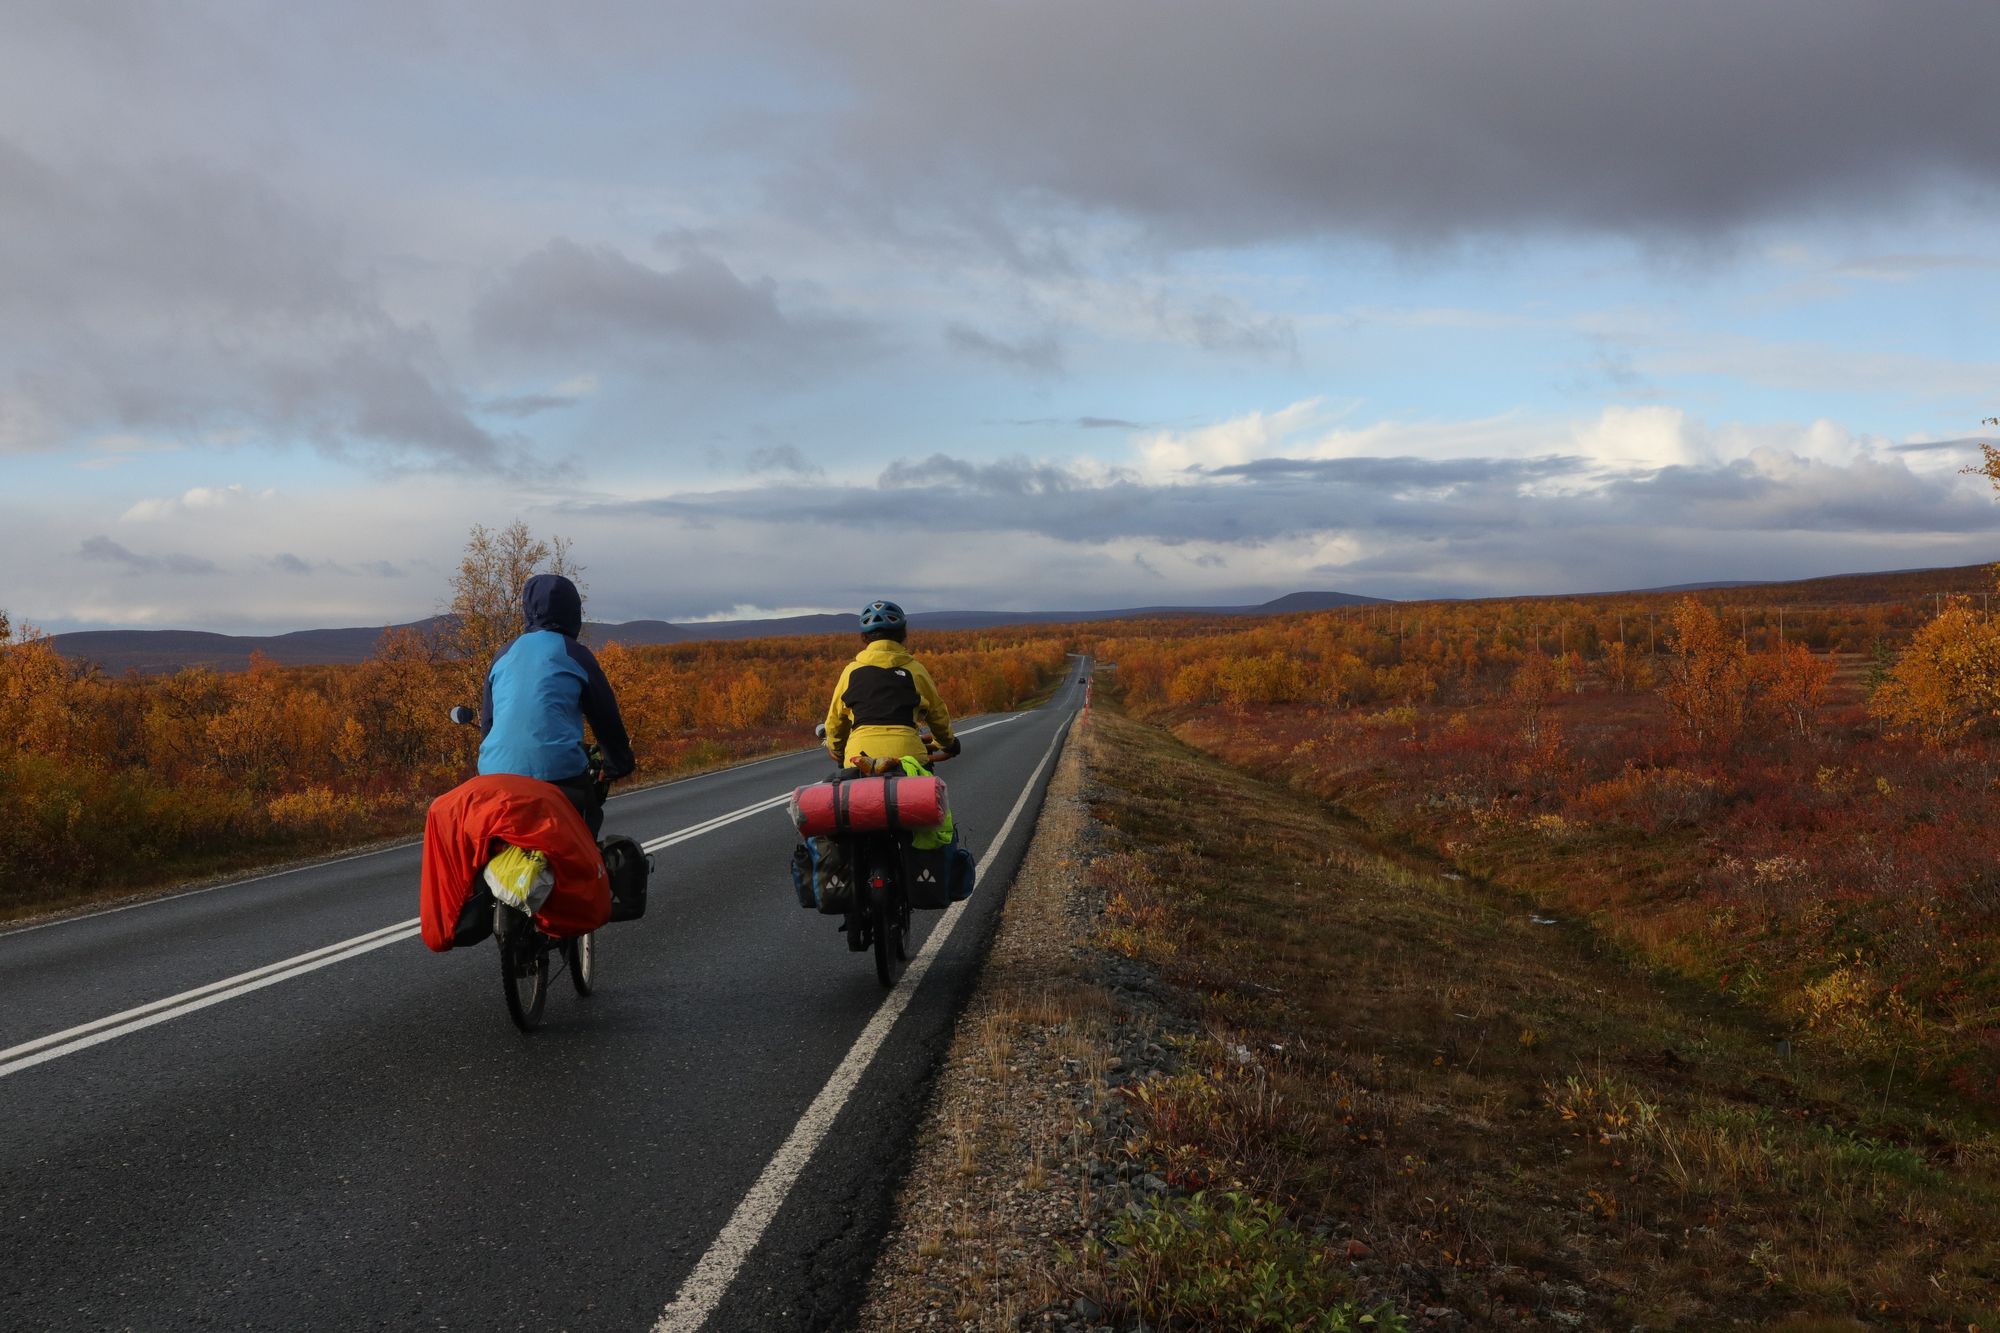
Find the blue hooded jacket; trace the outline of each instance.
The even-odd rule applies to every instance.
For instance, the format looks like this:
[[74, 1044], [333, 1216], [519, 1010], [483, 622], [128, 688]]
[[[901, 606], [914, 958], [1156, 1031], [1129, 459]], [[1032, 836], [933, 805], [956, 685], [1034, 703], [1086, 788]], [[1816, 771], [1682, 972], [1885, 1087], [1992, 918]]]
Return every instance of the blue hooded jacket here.
[[525, 632], [495, 661], [486, 679], [481, 712], [482, 740], [478, 762], [479, 774], [510, 773], [552, 782], [580, 778], [588, 769], [583, 726], [586, 718], [604, 755], [606, 777], [615, 779], [631, 772], [635, 761], [614, 694], [592, 652], [576, 640], [582, 626], [581, 596], [574, 584], [562, 575], [533, 575], [524, 585], [522, 598]]

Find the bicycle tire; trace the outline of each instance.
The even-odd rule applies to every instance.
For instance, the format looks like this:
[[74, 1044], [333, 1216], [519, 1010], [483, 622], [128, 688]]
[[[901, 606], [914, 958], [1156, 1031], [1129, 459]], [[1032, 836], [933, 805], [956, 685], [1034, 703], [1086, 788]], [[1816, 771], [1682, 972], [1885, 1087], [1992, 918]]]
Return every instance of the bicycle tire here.
[[589, 996], [595, 988], [594, 973], [594, 931], [563, 942], [562, 946], [569, 974], [574, 988], [579, 996]]
[[874, 937], [874, 951], [877, 979], [884, 988], [893, 988], [906, 969], [907, 959], [908, 908], [900, 903], [901, 895], [896, 885], [892, 881], [878, 888], [870, 887], [870, 914]]
[[501, 970], [503, 990], [510, 1016], [517, 1027], [525, 1033], [534, 1031], [540, 1025], [547, 999], [549, 972], [548, 950], [536, 936], [532, 923], [524, 919], [516, 923], [501, 949]]

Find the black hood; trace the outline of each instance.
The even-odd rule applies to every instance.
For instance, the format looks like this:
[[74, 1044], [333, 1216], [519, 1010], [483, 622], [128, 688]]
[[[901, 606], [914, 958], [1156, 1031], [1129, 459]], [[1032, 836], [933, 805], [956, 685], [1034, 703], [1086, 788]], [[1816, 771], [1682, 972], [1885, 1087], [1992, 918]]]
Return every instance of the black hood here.
[[572, 638], [579, 636], [582, 626], [581, 596], [575, 585], [566, 577], [553, 574], [539, 574], [528, 579], [523, 588], [522, 604], [525, 626], [528, 631], [554, 630]]

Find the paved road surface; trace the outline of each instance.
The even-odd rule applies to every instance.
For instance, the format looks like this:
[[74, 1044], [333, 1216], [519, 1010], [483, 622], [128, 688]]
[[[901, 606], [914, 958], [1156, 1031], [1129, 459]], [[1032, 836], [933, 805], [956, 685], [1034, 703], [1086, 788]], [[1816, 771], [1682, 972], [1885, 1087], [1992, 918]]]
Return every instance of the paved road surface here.
[[[492, 945], [432, 956], [414, 936], [418, 848], [401, 847], [0, 936], [0, 1329], [359, 1328], [770, 1330], [839, 1327], [852, 1315], [936, 1060], [984, 950], [997, 904], [1027, 842], [1059, 741], [1083, 698], [1076, 673], [1043, 709], [965, 720], [966, 755], [945, 770], [962, 830], [988, 867], [966, 911], [918, 914], [918, 941], [949, 928], [923, 976], [914, 965], [887, 1009], [868, 954], [849, 954], [833, 920], [797, 908], [786, 869], [793, 836], [782, 805], [755, 808], [826, 771], [823, 755], [804, 752], [612, 798], [606, 828], [661, 845], [648, 917], [598, 934], [599, 991], [584, 1001], [558, 980], [542, 1031], [524, 1038], [506, 1018]], [[865, 1032], [872, 1057], [844, 1101], [826, 1088]]]

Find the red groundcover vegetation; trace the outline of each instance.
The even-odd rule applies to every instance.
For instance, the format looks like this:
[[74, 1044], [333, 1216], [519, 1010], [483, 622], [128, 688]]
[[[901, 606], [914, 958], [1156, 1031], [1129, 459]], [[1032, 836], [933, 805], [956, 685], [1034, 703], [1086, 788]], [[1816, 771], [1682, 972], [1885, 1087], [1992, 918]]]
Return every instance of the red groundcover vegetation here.
[[1985, 611], [1990, 574], [1974, 569], [1664, 596], [1435, 604], [1374, 608], [1264, 622], [1157, 622], [1102, 634], [1095, 649], [1126, 706], [1195, 744], [1348, 807], [1391, 841], [1437, 851], [1463, 872], [1524, 891], [1532, 907], [1555, 916], [1583, 916], [1647, 960], [1691, 975], [1772, 1016], [1776, 1038], [1829, 1044], [1910, 1077], [1940, 1078], [1980, 1100], [2000, 1101], [2000, 695], [2000, 627]]
[[[112, 676], [57, 655], [39, 636], [11, 637], [0, 621], [0, 858], [0, 915], [49, 906], [76, 892], [148, 883], [417, 830], [427, 801], [471, 775], [478, 731], [445, 720], [451, 704], [476, 703], [483, 667], [443, 638], [391, 630], [371, 661], [355, 666], [283, 668], [262, 660], [240, 674], [193, 668], [162, 677]], [[607, 644], [598, 657], [618, 693], [644, 780], [809, 742], [837, 675], [858, 640], [822, 636], [630, 648]], [[1065, 669], [1066, 636], [1059, 630], [1025, 628], [1001, 632], [919, 633], [912, 642], [956, 714], [1010, 708], [1032, 696]]]

